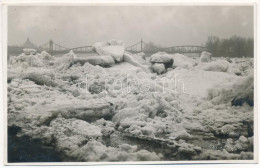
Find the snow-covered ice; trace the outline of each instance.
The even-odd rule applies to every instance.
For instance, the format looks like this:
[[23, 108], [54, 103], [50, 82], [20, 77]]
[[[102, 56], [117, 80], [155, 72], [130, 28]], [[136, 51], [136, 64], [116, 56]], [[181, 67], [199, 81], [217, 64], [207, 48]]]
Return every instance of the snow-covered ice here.
[[166, 72], [166, 69], [164, 64], [162, 63], [154, 63], [152, 66], [153, 71], [157, 73], [157, 74], [161, 74]]
[[110, 40], [112, 41], [103, 42], [99, 42], [95, 44], [94, 43], [94, 48], [96, 52], [100, 55], [109, 55], [113, 57], [116, 62], [121, 62], [123, 59], [123, 55], [125, 50], [124, 43], [122, 41], [114, 40]]
[[203, 62], [208, 62], [212, 61], [212, 54], [208, 52], [204, 51], [203, 51], [200, 57], [200, 61]]
[[173, 55], [174, 63], [174, 67], [189, 68], [190, 68], [196, 65], [197, 64], [196, 61], [189, 57], [182, 54], [177, 54], [179, 53]]
[[[62, 152], [66, 160], [81, 161], [139, 161], [172, 160], [227, 159], [253, 159], [253, 104], [254, 81], [252, 60], [247, 58], [236, 58], [229, 62], [223, 59], [218, 59], [211, 61], [202, 61], [198, 58], [194, 59], [181, 54], [169, 54], [161, 52], [151, 58], [151, 62], [144, 60], [140, 54], [133, 54], [125, 51], [123, 42], [113, 40], [108, 42], [95, 44], [94, 48], [101, 55], [85, 57], [78, 57], [72, 51], [61, 57], [56, 57], [44, 52], [33, 55], [21, 54], [10, 61], [8, 67], [8, 126], [17, 126], [22, 129], [16, 136], [28, 136], [33, 139], [39, 139], [44, 143], [54, 146], [57, 151]], [[173, 67], [166, 71], [164, 63], [173, 59]], [[150, 67], [154, 69], [159, 75], [150, 71]], [[220, 139], [225, 141], [219, 144]]]

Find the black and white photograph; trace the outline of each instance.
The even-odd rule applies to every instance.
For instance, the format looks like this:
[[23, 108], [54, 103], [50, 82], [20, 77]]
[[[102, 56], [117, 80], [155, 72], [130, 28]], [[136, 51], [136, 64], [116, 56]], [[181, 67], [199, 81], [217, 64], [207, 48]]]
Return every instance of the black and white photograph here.
[[6, 106], [6, 164], [35, 163], [112, 163], [135, 163], [146, 164], [152, 162], [161, 164], [166, 163], [187, 163], [194, 161], [208, 161], [225, 163], [238, 161], [256, 163], [257, 159], [256, 146], [258, 145], [256, 131], [256, 97], [255, 12], [255, 4], [192, 5], [164, 4], [70, 4], [64, 5], [60, 4], [28, 5], [11, 4], [6, 6], [7, 24], [6, 35], [7, 39], [6, 68], [7, 79], [5, 79], [7, 93]]

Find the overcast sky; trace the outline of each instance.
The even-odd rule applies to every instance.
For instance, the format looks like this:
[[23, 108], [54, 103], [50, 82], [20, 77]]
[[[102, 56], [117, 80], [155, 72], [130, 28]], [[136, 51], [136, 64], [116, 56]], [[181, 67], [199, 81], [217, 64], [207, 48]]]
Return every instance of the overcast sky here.
[[17, 7], [13, 6], [8, 8], [8, 45], [22, 45], [28, 36], [33, 43], [39, 45], [45, 43], [51, 39], [55, 42], [67, 47], [74, 47], [90, 45], [97, 41], [102, 41], [112, 39], [120, 39], [125, 41], [126, 45], [130, 45], [142, 39], [147, 42], [151, 41], [164, 46], [185, 45], [200, 45], [205, 42], [209, 35], [215, 35], [224, 38], [236, 35], [244, 37], [253, 37], [253, 7], [247, 6], [217, 6], [213, 7], [205, 6], [117, 6], [68, 6], [64, 7], [59, 6], [51, 7], [46, 6], [38, 7], [33, 6], [27, 7]]

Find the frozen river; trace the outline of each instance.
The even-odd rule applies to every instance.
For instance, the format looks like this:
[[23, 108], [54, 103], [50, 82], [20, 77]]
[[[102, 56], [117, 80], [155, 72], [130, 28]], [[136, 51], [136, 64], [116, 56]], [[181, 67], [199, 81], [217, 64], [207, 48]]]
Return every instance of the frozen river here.
[[[110, 67], [105, 68], [87, 63], [83, 64], [73, 64], [74, 55], [64, 55], [51, 56], [43, 53], [38, 55], [21, 55], [10, 60], [8, 67], [8, 124], [10, 131], [8, 148], [10, 152], [10, 161], [15, 162], [33, 161], [37, 160], [52, 161], [139, 161], [207, 160], [253, 159], [253, 111], [254, 107], [252, 101], [253, 87], [253, 60], [248, 58], [232, 58], [230, 63], [223, 58], [214, 58], [209, 62], [201, 62], [199, 58], [192, 58], [181, 54], [173, 55], [175, 68], [170, 68], [162, 75], [146, 71], [127, 62], [118, 63]], [[37, 154], [36, 158], [23, 147], [28, 145], [27, 138], [31, 139], [31, 145], [38, 146], [46, 155]], [[138, 55], [131, 55], [139, 64], [151, 66], [150, 62], [142, 60]], [[78, 57], [86, 57], [94, 54], [78, 54]], [[174, 89], [175, 81], [179, 81]]]

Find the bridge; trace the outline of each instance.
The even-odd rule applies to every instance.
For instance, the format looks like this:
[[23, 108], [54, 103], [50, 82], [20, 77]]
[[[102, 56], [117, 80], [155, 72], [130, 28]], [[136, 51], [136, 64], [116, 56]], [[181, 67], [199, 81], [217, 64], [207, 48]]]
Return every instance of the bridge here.
[[[172, 53], [180, 53], [188, 55], [191, 54], [198, 56], [200, 55], [202, 51], [206, 51], [207, 49], [206, 47], [202, 46], [196, 46], [188, 45], [182, 46], [162, 47], [155, 46], [147, 43], [142, 40], [140, 41], [127, 47], [126, 46], [126, 51], [128, 51], [132, 53], [136, 53], [143, 52], [148, 56], [161, 51], [161, 52]], [[89, 46], [83, 46], [72, 48], [65, 47], [61, 45], [56, 43], [52, 40], [51, 40], [46, 43], [42, 45], [37, 48], [37, 52], [46, 51], [52, 55], [63, 54], [67, 53], [71, 50], [75, 53], [95, 53], [95, 52], [92, 46], [88, 45]], [[23, 51], [21, 46], [20, 49], [15, 52], [19, 51], [18, 55], [19, 54]]]
[[144, 53], [149, 55], [153, 54], [157, 52], [164, 52], [174, 54], [174, 53], [189, 54], [199, 54], [199, 56], [202, 52], [207, 50], [207, 48], [203, 46], [198, 46], [188, 45], [180, 46], [162, 47], [158, 47], [151, 44], [149, 44], [141, 40], [141, 41], [126, 48], [127, 51], [134, 53], [144, 52]]
[[63, 54], [67, 53], [71, 50], [75, 53], [95, 53], [95, 51], [94, 51], [92, 46], [83, 46], [72, 48], [65, 47], [60, 45], [56, 43], [51, 40], [50, 41], [40, 46], [38, 50], [41, 51], [46, 51], [52, 55], [59, 54]]

